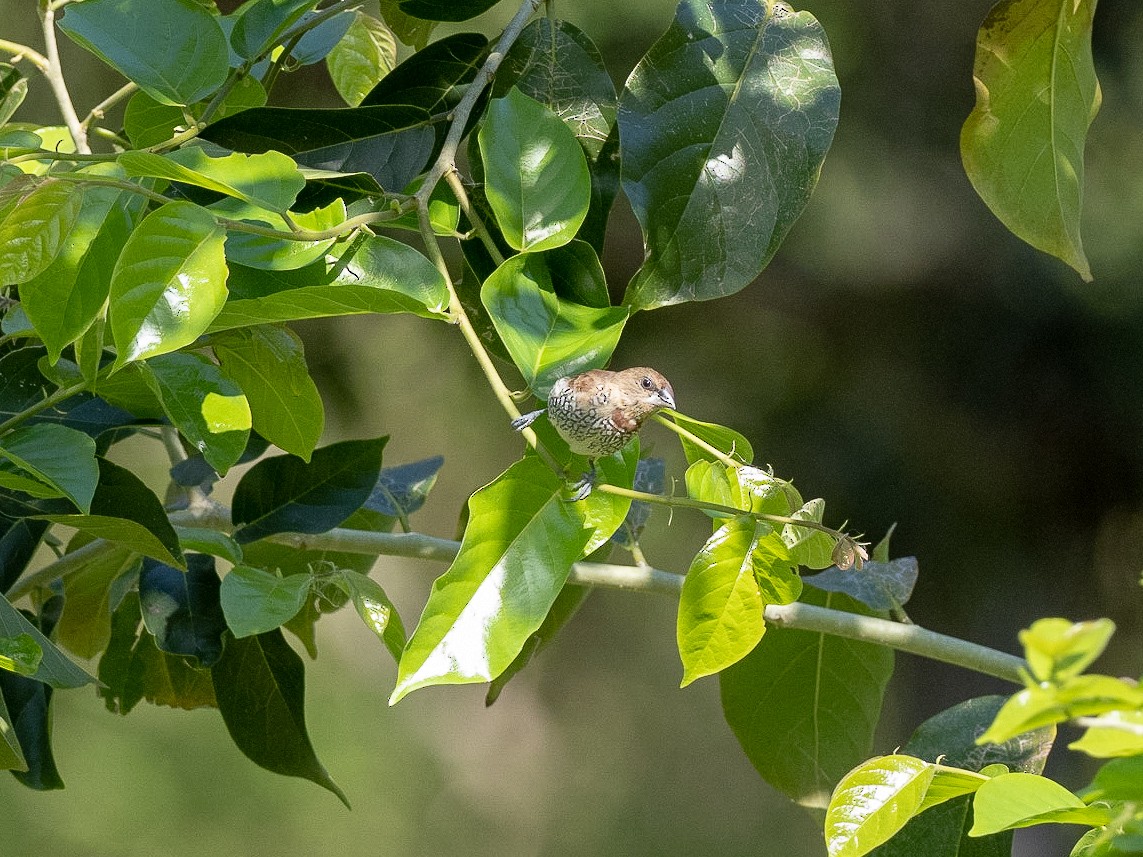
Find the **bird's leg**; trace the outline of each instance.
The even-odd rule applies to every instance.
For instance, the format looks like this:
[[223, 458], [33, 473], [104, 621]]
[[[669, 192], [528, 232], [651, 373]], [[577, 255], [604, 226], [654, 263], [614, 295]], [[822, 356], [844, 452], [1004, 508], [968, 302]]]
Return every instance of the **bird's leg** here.
[[529, 426], [540, 416], [546, 411], [546, 407], [538, 410], [527, 413], [513, 420], [511, 423], [513, 430], [520, 431]]
[[585, 499], [591, 492], [593, 488], [596, 475], [595, 459], [589, 459], [590, 467], [589, 472], [584, 474], [580, 480], [570, 487], [575, 490], [570, 499], [572, 503]]

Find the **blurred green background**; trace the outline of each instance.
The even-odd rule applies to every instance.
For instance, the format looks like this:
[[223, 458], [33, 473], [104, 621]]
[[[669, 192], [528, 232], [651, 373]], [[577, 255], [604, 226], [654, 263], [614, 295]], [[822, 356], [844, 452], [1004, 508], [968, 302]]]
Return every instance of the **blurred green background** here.
[[[760, 461], [827, 502], [827, 518], [878, 538], [895, 521], [894, 555], [917, 555], [922, 573], [909, 613], [926, 627], [1014, 651], [1017, 631], [1039, 616], [1112, 617], [1120, 628], [1100, 671], [1138, 675], [1143, 639], [1143, 240], [1143, 6], [1133, 0], [1103, 0], [1093, 41], [1105, 102], [1088, 140], [1084, 239], [1096, 281], [1085, 286], [1069, 269], [1009, 236], [971, 190], [958, 161], [958, 128], [972, 106], [973, 37], [990, 4], [815, 1], [808, 4], [830, 36], [843, 93], [841, 124], [812, 202], [773, 263], [752, 288], [725, 300], [642, 313], [631, 320], [615, 363], [653, 365], [668, 375], [687, 414], [735, 426], [752, 440]], [[482, 688], [429, 689], [387, 709], [395, 668], [353, 615], [323, 619], [307, 690], [311, 737], [323, 761], [355, 805], [352, 814], [312, 784], [273, 776], [250, 764], [230, 744], [218, 714], [141, 707], [124, 719], [107, 713], [90, 690], [56, 694], [56, 757], [68, 789], [41, 795], [0, 779], [0, 855], [378, 854], [395, 855], [821, 855], [819, 823], [761, 782], [721, 719], [714, 679], [679, 692], [672, 602], [667, 598], [599, 591], [562, 636], [485, 711]], [[410, 318], [358, 319], [300, 326], [329, 413], [328, 439], [391, 434], [387, 464], [445, 454], [439, 486], [415, 522], [426, 532], [451, 536], [464, 498], [517, 457], [521, 449], [454, 329]], [[926, 717], [970, 695], [1010, 690], [992, 680], [900, 655], [875, 750], [890, 752]], [[672, 0], [560, 0], [559, 10], [599, 44], [618, 84], [672, 18]], [[644, 545], [653, 564], [681, 572], [707, 531], [706, 519], [655, 514]], [[439, 567], [383, 559], [375, 572], [413, 624]], [[622, 199], [613, 214], [605, 262], [616, 295], [642, 260], [639, 229]], [[82, 112], [120, 84], [115, 75], [65, 41], [72, 93]], [[3, 37], [39, 46], [30, 0], [0, 0]], [[1038, 831], [1016, 837], [1021, 855], [1066, 854], [1076, 832]], [[297, 74], [290, 103], [330, 103], [329, 83], [317, 67]], [[56, 122], [43, 80], [32, 78], [32, 94], [16, 119]], [[1061, 749], [1048, 770], [1078, 788], [1091, 771]], [[655, 427], [644, 433], [680, 479], [683, 472], [671, 438]], [[507, 1], [474, 23], [491, 33], [512, 14]]]

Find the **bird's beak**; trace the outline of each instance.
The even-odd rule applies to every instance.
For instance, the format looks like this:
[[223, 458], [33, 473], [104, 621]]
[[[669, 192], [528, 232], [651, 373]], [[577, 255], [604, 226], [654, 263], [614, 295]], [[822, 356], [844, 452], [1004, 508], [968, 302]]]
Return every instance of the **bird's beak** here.
[[675, 409], [675, 402], [672, 391], [667, 388], [659, 390], [658, 397], [663, 404], [663, 406], [671, 409]]

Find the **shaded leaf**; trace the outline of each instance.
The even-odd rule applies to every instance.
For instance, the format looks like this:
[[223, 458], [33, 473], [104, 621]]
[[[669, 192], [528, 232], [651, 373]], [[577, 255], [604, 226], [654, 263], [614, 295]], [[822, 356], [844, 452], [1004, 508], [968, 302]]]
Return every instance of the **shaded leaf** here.
[[36, 552], [42, 537], [48, 526], [47, 522], [28, 519], [13, 520], [0, 515], [0, 594], [7, 592], [24, 571]]
[[139, 582], [140, 607], [145, 625], [154, 637], [158, 649], [170, 654], [191, 657], [204, 667], [212, 667], [221, 656], [223, 636], [226, 626], [219, 599], [220, 581], [215, 569], [214, 557], [201, 554], [189, 554], [185, 572], [150, 559], [144, 560]]
[[436, 456], [416, 462], [382, 469], [372, 492], [364, 505], [368, 508], [395, 519], [404, 519], [421, 508], [436, 481], [438, 473], [444, 461], [443, 456]]
[[430, 115], [446, 112], [456, 105], [462, 94], [461, 88], [472, 81], [486, 53], [488, 42], [484, 36], [477, 33], [458, 33], [442, 39], [416, 52], [385, 75], [363, 100], [363, 106], [394, 105], [407, 105], [420, 108]]
[[28, 86], [27, 80], [18, 69], [7, 63], [0, 63], [0, 126], [5, 125], [26, 97]]
[[905, 604], [910, 597], [918, 576], [918, 565], [915, 557], [904, 557], [885, 562], [865, 561], [859, 571], [853, 567], [843, 570], [833, 567], [814, 575], [803, 577], [804, 582], [818, 589], [831, 592], [843, 592], [875, 610], [890, 610]]
[[[38, 665], [27, 680], [62, 689], [80, 687], [96, 680], [66, 657], [61, 650], [5, 598], [0, 595], [0, 637], [9, 638], [28, 636], [40, 650], [41, 657]], [[13, 717], [19, 716], [13, 711]]]
[[0, 670], [5, 670], [25, 677], [34, 675], [37, 671], [42, 658], [42, 651], [33, 637], [25, 632], [12, 636], [0, 636]]
[[500, 0], [396, 0], [398, 9], [408, 16], [433, 21], [464, 21], [481, 14], [497, 4]]
[[257, 58], [278, 43], [283, 34], [294, 24], [300, 21], [306, 12], [317, 4], [318, 0], [253, 0], [240, 8], [230, 35], [230, 45], [237, 54], [244, 59]]
[[398, 663], [406, 643], [406, 635], [403, 625], [394, 605], [379, 584], [371, 578], [358, 572], [346, 569], [341, 571], [339, 577], [349, 591], [350, 597], [358, 614], [369, 629], [381, 640]]
[[[335, 238], [313, 241], [301, 241], [254, 234], [232, 228], [226, 233], [225, 256], [228, 261], [260, 269], [274, 271], [295, 270], [318, 261], [334, 246]], [[211, 205], [210, 210], [229, 219], [286, 232], [292, 231], [282, 214], [250, 205], [238, 199], [224, 199]], [[318, 232], [338, 227], [346, 218], [345, 204], [341, 199], [336, 199], [327, 206], [303, 213], [291, 212], [290, 217], [298, 228]]]
[[61, 789], [65, 786], [55, 764], [51, 743], [51, 720], [49, 710], [53, 688], [36, 680], [0, 670], [0, 692], [14, 733], [13, 737], [20, 748], [24, 763], [23, 770], [12, 769], [13, 776], [26, 787], [39, 791]]
[[379, 0], [382, 17], [400, 41], [419, 52], [427, 46], [428, 41], [437, 25], [436, 22], [414, 18], [401, 11], [399, 4], [400, 0]]
[[213, 529], [202, 527], [175, 527], [183, 551], [193, 551], [221, 558], [234, 565], [241, 565], [243, 558], [243, 550], [228, 534]]
[[0, 745], [0, 770], [28, 771], [28, 765], [12, 724], [12, 719], [5, 702], [2, 690], [0, 690], [0, 738], [4, 739]]
[[[359, 13], [352, 10], [348, 10], [327, 18], [305, 32], [291, 51], [290, 58], [300, 65], [309, 65], [325, 59], [337, 46], [347, 34], [355, 22]], [[300, 23], [304, 26], [309, 25], [319, 14], [312, 11], [305, 14]]]
[[[48, 493], [35, 496], [65, 496], [84, 513], [89, 512], [99, 477], [99, 469], [95, 457], [96, 443], [87, 435], [74, 429], [50, 423], [40, 423], [15, 429], [0, 440], [0, 464], [5, 460], [49, 489]], [[4, 484], [5, 471], [0, 468], [0, 484]]]
[[1002, 764], [1011, 770], [1037, 774], [1042, 772], [1056, 732], [1051, 726], [1020, 735], [1001, 743], [978, 744], [977, 740], [985, 731], [1005, 701], [1005, 697], [993, 695], [966, 700], [929, 718], [916, 729], [902, 751], [910, 755], [973, 771], [981, 771], [989, 765]]
[[[76, 573], [68, 576], [64, 582], [65, 601], [63, 611], [56, 628], [56, 636], [61, 644], [81, 658], [90, 659], [95, 657], [107, 647], [111, 634], [111, 612], [117, 605], [112, 603], [112, 590], [122, 585], [121, 579], [128, 575], [132, 580], [139, 568], [139, 557], [127, 548], [115, 548], [104, 554], [89, 561]], [[78, 546], [73, 541], [72, 550]]]

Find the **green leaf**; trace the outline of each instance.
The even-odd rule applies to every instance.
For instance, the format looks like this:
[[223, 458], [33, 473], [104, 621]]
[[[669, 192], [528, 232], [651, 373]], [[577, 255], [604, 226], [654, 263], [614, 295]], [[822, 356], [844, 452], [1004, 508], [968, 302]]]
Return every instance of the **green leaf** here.
[[0, 693], [11, 721], [15, 743], [21, 747], [25, 771], [12, 770], [16, 779], [27, 787], [40, 791], [62, 789], [64, 785], [54, 761], [51, 743], [51, 725], [50, 704], [53, 691], [52, 687], [30, 679], [0, 670]]
[[114, 68], [159, 102], [172, 105], [189, 105], [211, 94], [222, 85], [229, 70], [229, 53], [225, 36], [217, 18], [201, 5], [187, 0], [148, 0], [144, 15], [135, 0], [86, 0], [68, 6], [58, 25], [69, 37]]
[[27, 518], [16, 520], [0, 517], [0, 592], [7, 592], [28, 566], [38, 549], [41, 539], [47, 528], [46, 522], [32, 520]]
[[[753, 450], [748, 440], [738, 432], [717, 424], [700, 421], [674, 411], [668, 411], [669, 417], [679, 426], [725, 454], [747, 464], [753, 461]], [[712, 453], [695, 443], [685, 435], [680, 435], [680, 440], [689, 465], [700, 460], [711, 461], [719, 460]]]
[[396, 46], [393, 34], [384, 23], [359, 10], [345, 35], [329, 54], [326, 60], [331, 79], [342, 98], [351, 106], [357, 107], [369, 92], [396, 65]]
[[91, 505], [91, 514], [44, 514], [38, 518], [75, 528], [94, 537], [112, 541], [157, 560], [179, 566], [183, 564], [177, 537], [158, 498], [141, 480], [130, 471], [102, 458], [97, 458], [100, 477]]
[[[132, 96], [127, 103], [123, 123], [128, 138], [138, 149], [165, 143], [178, 132], [187, 130], [186, 112], [198, 120], [203, 114], [209, 102], [203, 101], [185, 108], [172, 106], [158, 102], [146, 93], [141, 91]], [[267, 99], [267, 92], [255, 77], [243, 77], [232, 87], [214, 112], [214, 117], [218, 120], [252, 108], [265, 106]]]
[[211, 667], [217, 663], [222, 654], [223, 638], [226, 628], [219, 597], [220, 581], [215, 569], [215, 557], [200, 554], [189, 554], [185, 571], [148, 559], [144, 561], [139, 580], [139, 597], [143, 620], [160, 650], [169, 654], [192, 658], [203, 667]]
[[1092, 675], [1081, 675], [1065, 681], [1062, 685], [1040, 684], [1032, 685], [1012, 696], [1001, 709], [992, 725], [978, 740], [982, 743], [1004, 741], [1021, 733], [1068, 720], [1073, 717], [1097, 715], [1121, 709], [1143, 708], [1143, 690], [1124, 681], [1106, 676]]
[[505, 239], [518, 251], [537, 251], [562, 246], [572, 240], [586, 216], [590, 203], [590, 176], [583, 151], [571, 130], [548, 108], [514, 88], [505, 97], [492, 100], [478, 136], [485, 178], [485, 192]]
[[308, 372], [301, 340], [285, 327], [259, 326], [213, 336], [211, 344], [224, 375], [238, 383], [249, 403], [254, 431], [282, 449], [308, 461], [320, 437], [324, 424], [324, 410], [320, 395]]
[[252, 155], [235, 153], [220, 157], [211, 157], [199, 146], [188, 147], [162, 155], [139, 151], [123, 152], [117, 160], [129, 176], [161, 178], [205, 188], [243, 201], [252, 206], [280, 213], [288, 211], [306, 182], [293, 159], [276, 151]]
[[232, 508], [232, 518], [237, 527], [234, 536], [240, 545], [280, 532], [321, 533], [338, 526], [365, 503], [377, 482], [381, 466], [382, 452], [388, 437], [373, 440], [343, 441], [316, 450], [309, 464], [293, 456], [279, 456], [262, 460], [246, 473], [236, 488]]
[[437, 26], [436, 22], [423, 20], [411, 17], [400, 10], [399, 0], [379, 0], [382, 17], [398, 39], [418, 52], [422, 51], [427, 45], [433, 31]]
[[[797, 564], [813, 569], [827, 568], [833, 564], [832, 555], [835, 544], [835, 539], [828, 534], [819, 530], [788, 524], [782, 528], [782, 538], [790, 552], [791, 559]], [[807, 502], [801, 508], [791, 512], [791, 517], [813, 521], [821, 523], [824, 516], [824, 499], [815, 499]]]
[[555, 294], [547, 264], [542, 254], [524, 253], [506, 260], [486, 281], [481, 290], [481, 298], [497, 331], [530, 389], [539, 396], [546, 396], [548, 390], [558, 378], [605, 366], [617, 344], [628, 315], [626, 308], [595, 309], [561, 299]]
[[[363, 105], [410, 105], [422, 109], [431, 115], [447, 112], [456, 106], [463, 94], [465, 86], [473, 80], [487, 53], [488, 40], [479, 33], [458, 33], [442, 39], [418, 51], [398, 65], [375, 86], [364, 99]], [[443, 126], [438, 126], [437, 145], [443, 143]], [[470, 120], [470, 124], [476, 120], [474, 115]]]
[[440, 455], [416, 462], [382, 469], [372, 492], [366, 502], [365, 507], [394, 519], [405, 520], [422, 506], [435, 483], [444, 459]]
[[221, 558], [234, 565], [240, 565], [243, 561], [243, 550], [228, 534], [219, 531], [202, 527], [175, 527], [181, 548], [185, 551], [192, 551], [207, 554]]
[[[798, 629], [772, 628], [748, 656], [719, 674], [724, 715], [749, 758], [764, 779], [803, 805], [824, 808], [837, 781], [869, 755], [885, 689], [893, 667], [893, 652], [881, 646]], [[857, 613], [867, 612], [843, 595], [831, 595], [805, 590], [802, 601]]]
[[367, 627], [381, 640], [398, 663], [406, 644], [406, 635], [403, 625], [394, 605], [379, 584], [370, 577], [352, 570], [341, 570], [339, 576], [349, 591], [350, 597], [358, 614]]
[[236, 265], [232, 266], [228, 283], [231, 297], [211, 326], [212, 331], [274, 322], [355, 314], [408, 312], [427, 318], [445, 319], [448, 300], [448, 290], [442, 275], [424, 256], [412, 247], [385, 237], [375, 236], [362, 240], [355, 249], [345, 251], [339, 258], [331, 257], [296, 271], [268, 272]]
[[291, 619], [301, 610], [312, 590], [313, 578], [309, 575], [298, 574], [281, 577], [263, 570], [237, 565], [223, 578], [220, 595], [226, 623], [236, 637], [241, 638], [272, 631]]
[[871, 759], [847, 774], [837, 786], [826, 814], [825, 831], [827, 850], [830, 857], [860, 857], [890, 838], [919, 810], [935, 771], [935, 765], [909, 756], [895, 755]]
[[37, 667], [28, 677], [54, 688], [76, 688], [95, 681], [92, 676], [68, 659], [57, 646], [53, 643], [18, 610], [11, 605], [6, 598], [0, 595], [0, 638], [15, 638], [28, 635], [40, 650], [41, 658]]
[[28, 84], [27, 80], [18, 69], [7, 63], [0, 63], [0, 126], [5, 125], [22, 103], [27, 94]]
[[1092, 721], [1081, 738], [1068, 745], [1069, 749], [1080, 751], [1097, 758], [1105, 758], [1143, 754], [1143, 711], [1113, 711], [1102, 715]]
[[480, 15], [496, 4], [500, 0], [396, 0], [399, 10], [409, 16], [430, 21], [464, 21]]
[[[232, 229], [227, 232], [225, 250], [226, 258], [230, 261], [255, 268], [277, 271], [298, 269], [321, 259], [335, 242], [335, 238], [318, 241], [302, 241], [269, 237]], [[283, 215], [233, 199], [226, 199], [211, 205], [211, 211], [228, 218], [282, 231], [291, 231]], [[347, 218], [344, 202], [338, 198], [325, 207], [304, 213], [291, 213], [291, 219], [299, 228], [315, 231], [324, 231], [338, 226]]]
[[817, 574], [802, 578], [806, 583], [824, 591], [843, 592], [873, 609], [886, 611], [899, 607], [908, 601], [918, 576], [918, 565], [915, 557], [906, 557], [884, 562], [866, 561], [860, 570], [852, 568], [842, 570], [834, 567]]
[[474, 493], [469, 501], [469, 520], [459, 554], [448, 571], [436, 581], [418, 625], [400, 661], [397, 683], [390, 701], [392, 705], [413, 690], [433, 684], [461, 684], [493, 680], [512, 662], [530, 636], [539, 628], [567, 578], [571, 565], [581, 557], [597, 533], [585, 524], [583, 506], [587, 501], [572, 503], [562, 499], [563, 483], [539, 458], [528, 457], [512, 465], [491, 484]]
[[[96, 448], [95, 441], [81, 431], [50, 423], [19, 427], [0, 440], [0, 459], [6, 459], [41, 483], [53, 490], [50, 496], [65, 496], [85, 514], [89, 512], [99, 478], [99, 469], [95, 458]], [[3, 472], [0, 472], [0, 484], [3, 484]]]
[[164, 205], [149, 214], [128, 238], [113, 273], [110, 296], [110, 322], [117, 351], [116, 369], [129, 362], [176, 350], [195, 341], [219, 312], [225, 300], [227, 271], [223, 252], [224, 232], [207, 211], [189, 202], [172, 202]]
[[1036, 774], [1041, 773], [1055, 738], [1055, 728], [1047, 727], [1019, 735], [1001, 743], [978, 743], [977, 738], [993, 720], [1005, 701], [1003, 696], [991, 695], [968, 699], [927, 719], [914, 732], [901, 752], [931, 761], [979, 772], [991, 765], [1001, 764], [1010, 770]]
[[647, 259], [627, 289], [624, 302], [634, 309], [647, 309], [686, 301], [718, 298], [742, 290], [764, 269], [809, 199], [837, 125], [840, 93], [825, 32], [811, 14], [760, 0], [682, 0], [670, 29], [655, 43], [633, 71], [620, 98], [619, 115], [623, 187], [642, 226]]
[[961, 152], [965, 170], [978, 194], [1006, 227], [1027, 243], [1068, 263], [1086, 282], [1092, 279], [1080, 236], [1084, 170], [1083, 154], [1087, 131], [1099, 108], [1101, 95], [1092, 59], [1091, 40], [1095, 0], [1003, 0], [993, 7], [978, 33], [974, 72], [977, 102], [961, 131]]
[[47, 181], [41, 184], [17, 205], [0, 224], [0, 282], [17, 284], [29, 281], [48, 268], [63, 248], [80, 215], [84, 194], [78, 191], [73, 184], [60, 181]]
[[280, 630], [244, 639], [230, 638], [227, 642], [222, 659], [211, 669], [219, 709], [231, 737], [243, 754], [262, 767], [279, 774], [306, 778], [331, 791], [348, 806], [347, 800], [316, 757], [307, 733], [304, 712], [304, 664], [285, 641]]
[[224, 475], [241, 457], [246, 447], [252, 422], [250, 406], [240, 387], [224, 375], [218, 366], [200, 354], [180, 352], [156, 356], [142, 365], [148, 384], [162, 403], [165, 413], [181, 433], [219, 475]]
[[[356, 20], [357, 12], [348, 10], [325, 19], [304, 33], [290, 52], [290, 60], [300, 65], [310, 65], [325, 59], [347, 33]], [[309, 26], [319, 13], [315, 11], [305, 13], [300, 23], [303, 26]]]
[[0, 636], [0, 670], [6, 670], [25, 677], [32, 676], [38, 671], [42, 656], [42, 650], [33, 637], [25, 632], [12, 636]]
[[0, 770], [9, 770], [27, 772], [29, 767], [14, 728], [12, 719], [5, 702], [2, 690], [0, 690], [0, 736], [3, 740], [0, 744]]
[[598, 50], [587, 35], [566, 21], [540, 18], [527, 25], [507, 54], [494, 80], [493, 96], [504, 96], [513, 86], [545, 106], [562, 119], [576, 137], [584, 151], [591, 176], [591, 200], [588, 214], [580, 231], [581, 237], [601, 253], [608, 215], [618, 189], [619, 179], [618, 135], [615, 123], [618, 102], [613, 82]]
[[112, 603], [113, 591], [134, 579], [140, 565], [138, 555], [125, 548], [115, 548], [110, 551], [85, 563], [77, 573], [68, 576], [64, 582], [65, 601], [63, 611], [56, 628], [56, 636], [60, 643], [79, 657], [86, 659], [94, 658], [107, 647], [111, 636], [111, 613], [116, 604]]
[[1132, 801], [1136, 803], [1143, 803], [1143, 754], [1129, 758], [1115, 759], [1103, 765], [1097, 773], [1092, 784], [1092, 792], [1087, 799]]
[[[439, 236], [451, 237], [457, 234], [460, 221], [460, 208], [454, 193], [447, 183], [441, 180], [430, 195], [428, 206], [429, 223], [434, 233]], [[401, 229], [416, 232], [420, 230], [419, 218], [416, 211], [408, 211], [398, 217], [384, 222], [385, 229]], [[406, 195], [414, 195], [423, 184], [423, 176], [414, 180], [404, 191]], [[369, 206], [362, 211], [380, 211], [383, 204], [371, 202]]]
[[236, 15], [236, 20], [230, 36], [230, 45], [243, 60], [257, 58], [277, 44], [286, 30], [299, 21], [308, 10], [316, 5], [319, 0], [255, 0], [243, 5]]
[[1079, 675], [1102, 654], [1115, 630], [1115, 624], [1109, 619], [1103, 619], [1074, 623], [1062, 618], [1045, 618], [1035, 621], [1030, 628], [1021, 631], [1019, 635], [1032, 675], [1040, 681], [1061, 681]]
[[1107, 824], [1112, 816], [1105, 806], [1089, 806], [1062, 786], [1042, 776], [1016, 772], [994, 777], [979, 788], [973, 801], [974, 823], [969, 835], [978, 836], [1045, 823], [1079, 824], [1097, 827]]

